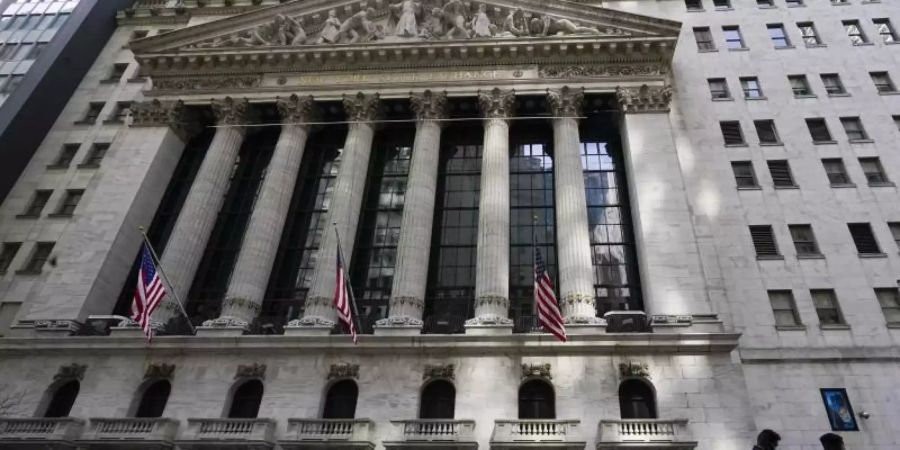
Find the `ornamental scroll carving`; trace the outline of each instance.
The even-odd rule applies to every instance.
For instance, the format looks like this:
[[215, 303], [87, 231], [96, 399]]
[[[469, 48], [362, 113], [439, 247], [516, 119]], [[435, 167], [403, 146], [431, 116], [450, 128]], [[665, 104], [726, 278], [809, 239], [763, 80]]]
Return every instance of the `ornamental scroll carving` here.
[[621, 378], [629, 378], [636, 377], [649, 379], [650, 377], [648, 364], [637, 361], [630, 361], [619, 364], [619, 370]]
[[296, 124], [306, 122], [315, 121], [318, 116], [318, 110], [312, 96], [299, 97], [295, 94], [285, 99], [279, 98], [276, 101], [276, 105], [283, 122]]
[[132, 113], [132, 127], [161, 127], [168, 126], [180, 137], [185, 141], [198, 130], [199, 126], [194, 117], [190, 115], [182, 101], [166, 102], [162, 102], [157, 99], [141, 102], [132, 105], [130, 109]]
[[378, 94], [367, 95], [361, 92], [354, 95], [344, 95], [342, 99], [342, 104], [347, 116], [347, 121], [360, 122], [369, 122], [377, 120], [380, 116], [382, 111], [382, 105]]
[[54, 381], [69, 380], [75, 380], [82, 381], [88, 365], [73, 363], [72, 364], [60, 366], [57, 373], [53, 377]]
[[455, 368], [454, 364], [444, 364], [442, 365], [426, 365], [423, 374], [423, 380], [441, 379], [450, 380], [455, 380]]
[[260, 86], [261, 80], [259, 76], [252, 75], [250, 76], [216, 77], [165, 78], [160, 78], [154, 79], [153, 84], [154, 89], [161, 90], [205, 90], [228, 89], [245, 89], [254, 88]]
[[411, 108], [415, 112], [417, 120], [429, 120], [442, 119], [447, 117], [447, 97], [446, 92], [437, 93], [427, 90], [419, 94], [411, 94], [410, 99]]
[[552, 380], [551, 370], [551, 366], [548, 362], [544, 364], [522, 364], [521, 368], [522, 370], [522, 379], [533, 378], [541, 378], [547, 380]]
[[549, 107], [553, 116], [558, 117], [579, 117], [581, 114], [584, 97], [583, 89], [572, 89], [567, 86], [555, 90], [548, 89], [547, 99]]
[[255, 378], [264, 379], [267, 367], [265, 364], [254, 363], [250, 365], [239, 365], [235, 375], [235, 379], [246, 378]]
[[144, 375], [144, 379], [172, 379], [174, 374], [175, 366], [174, 364], [158, 363], [160, 364], [149, 364], [147, 367]]
[[249, 103], [247, 99], [242, 99], [236, 100], [230, 97], [226, 97], [223, 99], [212, 99], [211, 104], [217, 125], [240, 125], [246, 123], [249, 111]]
[[654, 112], [665, 112], [669, 111], [669, 106], [673, 93], [671, 86], [655, 87], [650, 87], [645, 84], [638, 88], [631, 88], [617, 87], [616, 92], [617, 101], [621, 110], [627, 113]]
[[490, 91], [479, 91], [477, 95], [479, 107], [482, 113], [485, 118], [505, 118], [510, 116], [514, 113], [515, 103], [515, 95], [514, 90], [503, 90], [495, 88]]
[[332, 364], [330, 367], [327, 380], [349, 378], [359, 380], [359, 364], [342, 363], [340, 364]]

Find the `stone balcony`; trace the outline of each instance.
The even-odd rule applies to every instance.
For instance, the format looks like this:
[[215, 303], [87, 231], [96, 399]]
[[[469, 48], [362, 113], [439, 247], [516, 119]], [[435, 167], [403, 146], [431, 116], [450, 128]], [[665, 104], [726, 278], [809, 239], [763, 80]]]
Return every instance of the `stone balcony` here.
[[245, 419], [213, 418], [209, 419], [197, 418], [187, 419], [188, 426], [181, 438], [176, 442], [179, 449], [192, 450], [196, 449], [251, 450], [257, 450], [270, 449], [274, 447], [274, 441], [275, 421], [271, 419]]
[[78, 447], [75, 441], [81, 434], [84, 424], [81, 419], [68, 418], [0, 418], [0, 450], [17, 450], [74, 449]]
[[170, 449], [174, 447], [174, 438], [179, 424], [176, 420], [165, 418], [91, 418], [87, 430], [78, 442], [82, 448], [93, 450], [164, 449]]
[[692, 439], [687, 419], [623, 419], [619, 420], [600, 420], [599, 425], [599, 432], [596, 450], [609, 450], [639, 448], [645, 450], [692, 450], [697, 446], [697, 442]]
[[372, 443], [374, 424], [370, 419], [289, 419], [287, 431], [283, 439], [278, 441], [280, 448], [288, 450], [331, 449], [350, 450], [372, 450], [376, 446]]
[[384, 442], [385, 448], [389, 450], [397, 449], [439, 448], [449, 450], [475, 450], [478, 446], [474, 433], [475, 425], [475, 420], [432, 419], [392, 420], [393, 431]]
[[583, 450], [586, 444], [578, 433], [578, 428], [581, 420], [529, 419], [521, 419], [519, 420], [496, 420], [490, 443], [492, 449], [505, 449], [513, 450], [538, 447], [548, 449]]

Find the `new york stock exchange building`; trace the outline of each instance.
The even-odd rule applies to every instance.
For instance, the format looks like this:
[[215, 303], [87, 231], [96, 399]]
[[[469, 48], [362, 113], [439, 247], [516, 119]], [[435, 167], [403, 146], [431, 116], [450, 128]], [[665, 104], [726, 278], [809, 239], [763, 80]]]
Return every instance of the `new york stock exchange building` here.
[[[891, 180], [900, 178], [900, 101], [890, 76], [899, 76], [900, 47], [891, 45], [899, 8], [891, 1], [741, 0], [141, 0], [117, 14], [117, 28], [0, 209], [0, 449], [157, 449], [452, 450], [771, 449], [900, 449], [900, 253], [900, 195]], [[157, 254], [166, 294], [149, 321], [152, 340], [130, 318], [145, 236]], [[548, 333], [535, 315], [535, 258], [538, 251], [558, 302], [567, 341]], [[339, 265], [351, 290], [357, 344], [342, 325], [334, 307]]]

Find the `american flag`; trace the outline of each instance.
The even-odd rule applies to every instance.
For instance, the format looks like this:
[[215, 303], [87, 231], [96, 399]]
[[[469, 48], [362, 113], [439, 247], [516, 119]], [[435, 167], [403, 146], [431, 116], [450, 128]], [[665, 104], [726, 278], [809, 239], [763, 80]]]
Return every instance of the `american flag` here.
[[537, 308], [538, 321], [544, 330], [552, 334], [562, 342], [566, 342], [567, 338], [563, 320], [555, 294], [553, 285], [546, 271], [539, 249], [535, 246], [534, 289], [536, 310]]
[[140, 264], [138, 274], [138, 280], [133, 304], [131, 308], [132, 319], [139, 324], [148, 339], [152, 339], [152, 329], [150, 325], [150, 321], [152, 313], [161, 302], [166, 295], [166, 290], [160, 278], [153, 260], [150, 249], [146, 241], [142, 247]]
[[353, 342], [357, 344], [357, 333], [350, 303], [351, 301], [341, 250], [339, 241], [337, 247], [337, 262], [336, 285], [334, 299], [334, 304], [338, 318], [351, 335]]

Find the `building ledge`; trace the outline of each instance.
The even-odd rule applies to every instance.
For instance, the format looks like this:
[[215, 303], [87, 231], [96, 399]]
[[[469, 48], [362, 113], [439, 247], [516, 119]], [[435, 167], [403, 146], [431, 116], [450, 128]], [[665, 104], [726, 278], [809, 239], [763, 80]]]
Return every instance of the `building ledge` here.
[[738, 350], [742, 363], [748, 364], [787, 363], [791, 364], [804, 362], [821, 363], [850, 362], [885, 362], [896, 363], [900, 362], [900, 348], [887, 346], [875, 347], [849, 346], [845, 347], [788, 347], [774, 348], [744, 347]]
[[317, 449], [352, 450], [372, 450], [375, 446], [372, 440], [371, 432], [375, 423], [369, 419], [289, 419], [287, 431], [284, 438], [278, 441], [279, 447], [285, 450], [313, 450]]
[[596, 450], [634, 449], [636, 448], [648, 450], [692, 450], [699, 444], [692, 438], [687, 419], [620, 419], [618, 420], [600, 420]]

